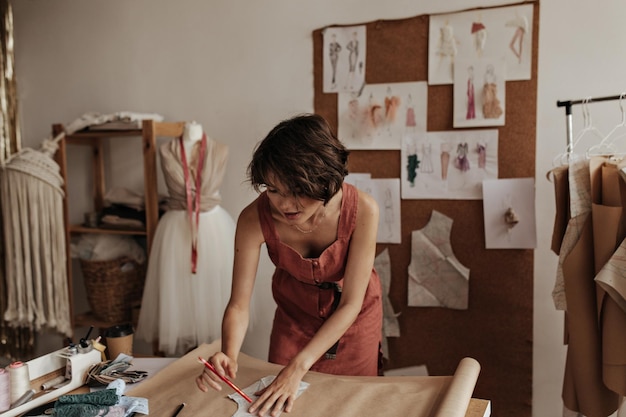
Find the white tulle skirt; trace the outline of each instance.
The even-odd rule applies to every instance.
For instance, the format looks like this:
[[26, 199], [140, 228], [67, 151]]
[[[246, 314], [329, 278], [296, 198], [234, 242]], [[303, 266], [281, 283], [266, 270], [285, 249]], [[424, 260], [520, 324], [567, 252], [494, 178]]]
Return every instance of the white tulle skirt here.
[[152, 343], [158, 340], [158, 349], [168, 355], [180, 355], [202, 343], [209, 343], [221, 337], [221, 323], [224, 310], [230, 296], [234, 250], [235, 223], [230, 215], [219, 205], [211, 210], [200, 214], [197, 248], [198, 252], [197, 273], [191, 274], [191, 235], [187, 212], [182, 210], [172, 210], [165, 213], [159, 221], [150, 253], [142, 304], [135, 336], [148, 342]]

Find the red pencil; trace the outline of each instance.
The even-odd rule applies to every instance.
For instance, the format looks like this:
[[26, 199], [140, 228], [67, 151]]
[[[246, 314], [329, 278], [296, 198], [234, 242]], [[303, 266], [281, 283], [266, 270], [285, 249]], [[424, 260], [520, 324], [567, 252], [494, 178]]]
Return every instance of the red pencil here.
[[252, 404], [253, 400], [247, 395], [239, 388], [227, 378], [219, 374], [213, 365], [201, 357], [198, 358], [205, 366], [233, 389], [239, 394], [247, 401]]

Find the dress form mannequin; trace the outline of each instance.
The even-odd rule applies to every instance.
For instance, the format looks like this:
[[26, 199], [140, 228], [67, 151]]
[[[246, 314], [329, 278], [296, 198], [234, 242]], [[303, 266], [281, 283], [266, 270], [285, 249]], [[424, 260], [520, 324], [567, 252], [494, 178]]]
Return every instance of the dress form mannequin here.
[[[221, 336], [221, 318], [230, 294], [234, 248], [235, 223], [227, 211], [220, 206], [221, 201], [220, 188], [225, 174], [228, 152], [226, 145], [208, 137], [199, 123], [189, 122], [184, 125], [181, 150], [181, 139], [177, 138], [162, 144], [159, 148], [161, 167], [168, 192], [167, 209], [159, 221], [151, 248], [141, 309], [135, 336], [150, 343], [158, 344], [157, 350], [168, 355], [179, 355], [202, 343], [209, 343]], [[185, 155], [184, 162], [182, 156], [183, 148]]]
[[203, 134], [203, 130], [202, 125], [194, 121], [192, 121], [185, 124], [183, 134], [183, 142], [186, 154], [189, 159], [192, 154], [193, 145], [202, 139]]

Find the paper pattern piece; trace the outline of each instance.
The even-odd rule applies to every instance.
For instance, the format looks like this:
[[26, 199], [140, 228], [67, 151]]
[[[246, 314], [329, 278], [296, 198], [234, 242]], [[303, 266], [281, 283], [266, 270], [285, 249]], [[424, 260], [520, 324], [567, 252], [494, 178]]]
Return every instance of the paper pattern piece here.
[[[318, 416], [364, 417], [397, 416], [434, 417], [440, 408], [446, 410], [445, 417], [464, 417], [480, 370], [480, 365], [475, 360], [469, 358], [460, 361], [453, 376], [421, 376], [360, 377], [340, 376], [308, 372], [302, 380], [310, 384], [306, 391], [296, 400], [293, 410], [289, 413], [289, 417]], [[203, 344], [165, 368], [130, 391], [127, 395], [148, 398], [150, 406], [150, 415], [161, 416], [171, 415], [181, 402], [186, 402], [184, 415], [199, 416], [228, 417], [233, 415], [237, 408], [235, 403], [227, 397], [226, 390], [202, 392], [196, 386], [195, 379], [202, 371], [203, 365], [197, 361], [199, 356], [206, 358], [219, 351], [221, 340], [208, 344]], [[236, 383], [240, 386], [247, 386], [267, 375], [276, 375], [283, 367], [240, 353]]]
[[349, 92], [359, 92], [364, 84], [366, 65], [366, 25], [346, 27], [329, 27], [324, 30], [323, 35], [323, 93]]
[[[536, 247], [536, 232], [534, 178], [514, 178], [512, 179], [505, 179], [487, 180], [483, 182], [483, 200], [486, 249], [500, 248], [505, 249], [532, 249]], [[509, 219], [507, 223], [507, 211], [516, 218], [517, 222], [513, 224]]]
[[[254, 394], [270, 385], [275, 378], [275, 375], [265, 376], [265, 377], [243, 389], [244, 394], [248, 395], [253, 402], [260, 398]], [[229, 394], [229, 398], [233, 399], [238, 404], [238, 408], [233, 417], [254, 417], [258, 414], [252, 414], [247, 411], [250, 403], [238, 393]], [[296, 396], [297, 399], [307, 388], [311, 384], [301, 381]], [[279, 412], [276, 417], [280, 416], [282, 412]]]
[[504, 58], [506, 68], [506, 80], [529, 80], [531, 76], [532, 52], [533, 4], [527, 4], [499, 8], [474, 10], [456, 13], [431, 15], [429, 22], [429, 58], [428, 79], [430, 85], [451, 84], [454, 80], [454, 68], [462, 57], [478, 65], [482, 59]]
[[450, 236], [453, 220], [438, 211], [433, 210], [429, 222], [424, 228], [412, 232], [411, 260], [408, 269], [408, 306], [415, 307], [443, 307], [463, 310], [468, 308], [469, 276], [470, 270], [461, 264], [454, 255], [450, 242]]
[[379, 219], [377, 235], [377, 243], [401, 243], [401, 216], [400, 193], [400, 178], [380, 179], [369, 179], [361, 178], [354, 181], [356, 187], [374, 197], [379, 207]]
[[426, 131], [427, 113], [427, 83], [423, 82], [411, 82], [365, 85], [360, 95], [344, 93], [338, 95], [338, 136], [348, 149], [400, 149], [403, 135]]
[[626, 241], [623, 241], [622, 243], [596, 276], [595, 279], [599, 286], [603, 288], [626, 314]]
[[374, 267], [378, 274], [380, 279], [382, 290], [383, 315], [382, 338], [382, 350], [384, 358], [389, 359], [389, 355], [387, 337], [401, 337], [399, 323], [397, 317], [401, 314], [395, 312], [389, 296], [391, 281], [391, 271], [389, 251], [386, 247], [380, 254], [375, 257]]
[[495, 129], [480, 130], [429, 132], [412, 135], [405, 135], [401, 152], [401, 190], [403, 199], [482, 199], [482, 180], [498, 178], [498, 131]]

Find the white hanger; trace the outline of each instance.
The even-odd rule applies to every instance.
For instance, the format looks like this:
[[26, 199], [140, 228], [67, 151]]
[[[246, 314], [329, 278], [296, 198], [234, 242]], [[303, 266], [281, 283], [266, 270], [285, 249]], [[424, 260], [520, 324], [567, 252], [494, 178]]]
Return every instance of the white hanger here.
[[609, 144], [605, 143], [605, 139], [607, 135], [602, 134], [602, 132], [594, 126], [592, 120], [591, 116], [587, 107], [589, 102], [592, 99], [588, 98], [583, 101], [583, 110], [587, 108], [587, 114], [588, 124], [579, 134], [577, 141], [587, 132], [590, 131], [596, 135], [600, 140], [600, 142], [596, 144], [589, 147], [586, 152], [586, 157], [589, 158], [593, 156], [605, 155], [609, 155], [614, 153], [613, 147]]
[[[626, 132], [620, 132], [620, 129], [626, 128], [626, 111], [622, 103], [622, 99], [626, 98], [626, 91], [620, 95], [619, 102], [620, 109], [621, 113], [621, 122], [614, 127], [605, 138], [603, 142], [608, 144], [613, 150], [613, 155], [616, 156], [616, 151], [614, 145], [616, 141], [622, 138], [626, 137]], [[615, 133], [617, 132], [621, 133], [618, 135]]]
[[580, 156], [573, 151], [580, 140], [587, 132], [592, 131], [596, 134], [599, 132], [592, 124], [587, 104], [590, 100], [590, 98], [585, 98], [582, 102], [582, 106], [583, 128], [578, 133], [575, 139], [568, 143], [565, 151], [556, 155], [553, 159], [552, 164], [554, 168], [562, 165], [566, 165], [580, 158]]

